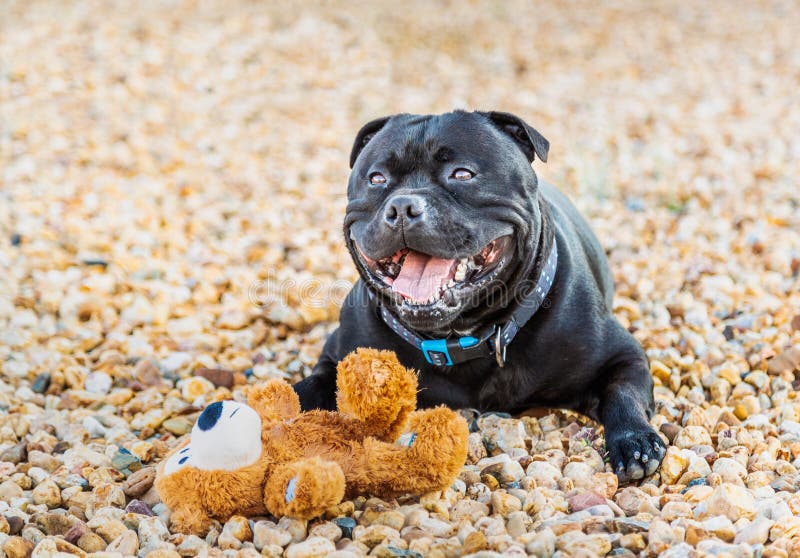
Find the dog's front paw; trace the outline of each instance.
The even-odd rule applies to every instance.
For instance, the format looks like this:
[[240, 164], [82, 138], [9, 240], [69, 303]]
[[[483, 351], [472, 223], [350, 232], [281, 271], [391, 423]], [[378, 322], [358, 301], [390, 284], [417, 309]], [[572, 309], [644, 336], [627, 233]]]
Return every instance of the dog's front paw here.
[[651, 475], [657, 470], [666, 452], [666, 446], [657, 433], [648, 424], [638, 426], [622, 427], [606, 433], [606, 445], [612, 466], [620, 481], [624, 483]]

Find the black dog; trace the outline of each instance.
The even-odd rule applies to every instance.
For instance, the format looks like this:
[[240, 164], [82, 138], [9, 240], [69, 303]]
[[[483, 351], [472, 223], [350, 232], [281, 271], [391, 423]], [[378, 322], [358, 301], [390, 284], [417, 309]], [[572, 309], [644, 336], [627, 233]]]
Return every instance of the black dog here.
[[572, 408], [603, 423], [611, 461], [622, 481], [654, 473], [665, 453], [664, 445], [647, 421], [653, 411], [653, 384], [644, 350], [611, 314], [613, 281], [604, 252], [585, 221], [566, 197], [549, 184], [539, 184], [531, 165], [535, 156], [546, 162], [549, 142], [514, 114], [460, 111], [436, 116], [399, 115], [368, 122], [357, 135], [350, 158], [349, 202], [344, 223], [345, 240], [362, 278], [349, 293], [341, 311], [340, 326], [328, 340], [313, 374], [295, 386], [304, 409], [335, 407], [336, 363], [358, 346], [394, 350], [402, 363], [419, 371], [419, 405], [519, 412], [532, 407]]

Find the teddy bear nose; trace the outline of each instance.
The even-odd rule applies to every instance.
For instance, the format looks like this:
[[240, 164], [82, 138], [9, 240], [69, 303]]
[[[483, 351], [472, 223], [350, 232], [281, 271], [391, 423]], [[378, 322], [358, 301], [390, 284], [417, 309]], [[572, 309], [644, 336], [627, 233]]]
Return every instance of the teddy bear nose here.
[[197, 426], [203, 431], [208, 431], [216, 425], [221, 415], [223, 406], [223, 402], [214, 402], [205, 408], [197, 420]]

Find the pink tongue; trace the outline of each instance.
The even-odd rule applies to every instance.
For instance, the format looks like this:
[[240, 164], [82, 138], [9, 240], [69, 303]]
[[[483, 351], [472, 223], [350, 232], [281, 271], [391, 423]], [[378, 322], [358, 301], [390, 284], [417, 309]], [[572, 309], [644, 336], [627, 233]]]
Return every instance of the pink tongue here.
[[438, 295], [440, 288], [449, 280], [451, 271], [455, 260], [437, 258], [414, 251], [410, 251], [406, 256], [399, 274], [392, 283], [392, 290], [415, 301], [426, 301]]

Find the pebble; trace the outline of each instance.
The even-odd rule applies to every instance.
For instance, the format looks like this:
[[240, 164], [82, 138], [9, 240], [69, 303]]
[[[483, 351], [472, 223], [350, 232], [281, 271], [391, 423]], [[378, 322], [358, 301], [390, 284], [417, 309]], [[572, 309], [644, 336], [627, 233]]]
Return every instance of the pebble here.
[[52, 479], [47, 479], [36, 486], [32, 492], [33, 502], [36, 504], [43, 504], [52, 509], [60, 506], [62, 502], [61, 497], [61, 491], [57, 484]]
[[126, 529], [110, 542], [105, 550], [108, 552], [115, 552], [127, 556], [136, 555], [139, 548], [139, 538], [137, 535], [136, 531]]
[[250, 527], [248, 519], [242, 516], [235, 515], [226, 522], [220, 535], [218, 541], [219, 546], [223, 549], [239, 549], [245, 541], [252, 540], [253, 533]]
[[763, 516], [757, 516], [751, 523], [736, 533], [733, 542], [737, 544], [757, 545], [764, 544], [768, 541], [770, 529], [775, 522]]
[[155, 480], [156, 472], [154, 467], [146, 467], [134, 472], [127, 478], [122, 487], [124, 494], [131, 498], [137, 498], [142, 496], [152, 487]]
[[90, 393], [99, 394], [106, 394], [109, 392], [113, 382], [112, 378], [104, 372], [92, 372], [85, 378], [85, 390]]
[[12, 536], [7, 539], [3, 545], [3, 550], [7, 558], [28, 558], [32, 553], [35, 547], [34, 543], [19, 536]]
[[224, 387], [230, 389], [234, 386], [234, 372], [228, 369], [212, 368], [198, 368], [194, 373], [196, 377], [201, 377], [209, 381], [216, 387]]
[[292, 544], [286, 549], [285, 558], [324, 558], [337, 550], [333, 542], [326, 538], [317, 536], [318, 537], [310, 537], [306, 540], [302, 542]]
[[746, 489], [739, 485], [728, 483], [722, 483], [716, 487], [711, 495], [706, 502], [706, 510], [709, 515], [723, 515], [727, 517], [732, 521], [736, 521], [742, 517], [750, 519], [756, 514], [755, 500], [751, 493]]
[[333, 523], [337, 525], [341, 529], [342, 533], [342, 537], [347, 538], [352, 538], [353, 534], [353, 531], [357, 524], [353, 518], [349, 517], [341, 517], [333, 520]]

